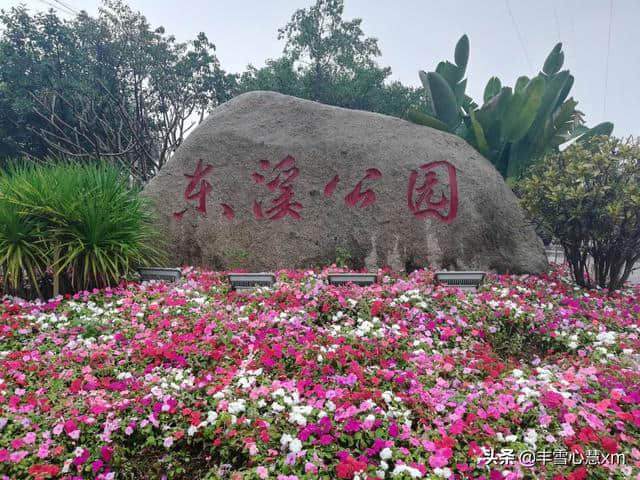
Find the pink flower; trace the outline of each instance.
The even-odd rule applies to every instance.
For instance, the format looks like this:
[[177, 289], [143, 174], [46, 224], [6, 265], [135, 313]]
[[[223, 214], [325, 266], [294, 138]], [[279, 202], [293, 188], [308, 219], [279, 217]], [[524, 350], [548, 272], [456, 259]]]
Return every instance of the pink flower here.
[[92, 462], [91, 467], [94, 474], [98, 472], [102, 469], [103, 465], [103, 461], [99, 459]]
[[262, 466], [258, 466], [256, 469], [256, 473], [261, 479], [266, 480], [268, 477], [268, 470], [266, 467]]
[[0, 462], [6, 462], [8, 459], [9, 461], [9, 451], [6, 449], [0, 449]]
[[85, 463], [88, 459], [90, 457], [90, 453], [88, 449], [84, 449], [83, 448], [81, 453], [75, 457], [73, 461], [74, 465], [81, 465]]
[[464, 431], [465, 425], [463, 421], [461, 420], [457, 420], [451, 425], [450, 430], [449, 430], [451, 434], [456, 435], [460, 434]]
[[173, 437], [169, 436], [164, 439], [163, 444], [165, 448], [170, 448], [173, 444], [174, 442]]
[[452, 449], [447, 447], [448, 448], [441, 448], [436, 450], [435, 454], [430, 457], [429, 462], [432, 468], [440, 468], [446, 466], [448, 462], [452, 455]]
[[18, 450], [18, 451], [11, 453], [9, 458], [11, 462], [15, 463], [19, 463], [21, 461], [27, 456], [29, 455], [29, 452], [25, 450]]
[[104, 446], [102, 447], [101, 448], [101, 457], [105, 462], [109, 462], [111, 459], [113, 451], [113, 447], [109, 446]]

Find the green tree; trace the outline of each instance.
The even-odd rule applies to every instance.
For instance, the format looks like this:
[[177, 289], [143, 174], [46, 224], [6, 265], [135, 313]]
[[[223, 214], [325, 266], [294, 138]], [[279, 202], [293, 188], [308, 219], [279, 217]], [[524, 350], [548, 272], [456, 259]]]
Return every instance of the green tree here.
[[640, 143], [636, 140], [623, 141], [613, 137], [595, 136], [581, 144], [577, 143], [562, 151], [546, 156], [519, 185], [523, 206], [538, 225], [559, 240], [575, 280], [579, 285], [589, 288], [599, 287], [614, 290], [623, 286], [640, 256]]
[[282, 58], [268, 60], [263, 68], [257, 68], [250, 65], [245, 73], [237, 77], [237, 93], [258, 90], [269, 90], [341, 107], [371, 111], [400, 117], [404, 117], [411, 106], [423, 106], [422, 93], [417, 89], [405, 86], [398, 82], [387, 83], [392, 70], [388, 67], [380, 67], [375, 60], [380, 54], [376, 38], [366, 37], [361, 27], [361, 19], [343, 20], [343, 0], [318, 0], [309, 8], [296, 10], [289, 23], [278, 31], [278, 38], [286, 41]]
[[284, 50], [285, 56], [306, 66], [312, 85], [314, 98], [319, 101], [330, 96], [331, 80], [341, 75], [353, 75], [358, 68], [376, 66], [374, 58], [381, 54], [375, 38], [366, 37], [361, 28], [362, 19], [357, 18], [347, 22], [342, 18], [344, 7], [343, 0], [316, 0], [316, 4], [308, 8], [296, 10], [286, 26], [278, 30], [278, 39], [287, 39]]
[[54, 12], [30, 14], [23, 6], [0, 12], [0, 65], [0, 104], [3, 108], [0, 118], [0, 129], [6, 134], [0, 141], [0, 155], [7, 157], [23, 153], [43, 160], [48, 155], [84, 160], [98, 158], [107, 158], [128, 168], [137, 179], [147, 180], [162, 166], [182, 141], [186, 132], [201, 119], [210, 107], [229, 98], [232, 86], [216, 59], [214, 46], [202, 32], [193, 41], [181, 43], [160, 28], [153, 30], [141, 13], [133, 11], [120, 0], [107, 0], [95, 18], [83, 11], [72, 20], [61, 20]]

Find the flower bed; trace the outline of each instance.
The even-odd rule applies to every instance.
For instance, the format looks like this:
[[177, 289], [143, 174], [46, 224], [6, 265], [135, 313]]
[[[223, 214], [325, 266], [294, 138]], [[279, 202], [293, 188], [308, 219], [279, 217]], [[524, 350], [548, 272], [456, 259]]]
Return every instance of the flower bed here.
[[381, 284], [365, 288], [323, 286], [320, 272], [280, 271], [277, 289], [241, 294], [230, 292], [221, 274], [191, 271], [182, 285], [133, 284], [42, 304], [5, 300], [0, 307], [0, 478], [231, 478], [291, 480], [309, 478], [547, 478], [551, 479], [640, 478], [640, 287], [610, 295], [574, 289], [558, 272], [547, 278], [492, 276], [476, 296], [434, 286], [431, 272], [419, 271], [403, 278], [383, 274]]

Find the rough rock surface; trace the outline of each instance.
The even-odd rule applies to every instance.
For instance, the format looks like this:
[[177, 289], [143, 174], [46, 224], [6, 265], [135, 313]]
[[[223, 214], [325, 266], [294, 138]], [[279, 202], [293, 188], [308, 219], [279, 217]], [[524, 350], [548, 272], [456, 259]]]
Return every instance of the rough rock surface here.
[[337, 251], [347, 251], [354, 266], [370, 269], [385, 265], [397, 270], [423, 267], [492, 270], [502, 272], [541, 272], [548, 267], [542, 243], [525, 221], [517, 200], [494, 167], [459, 137], [383, 115], [334, 107], [270, 92], [251, 92], [235, 98], [219, 107], [185, 140], [182, 146], [144, 190], [159, 210], [163, 231], [171, 244], [172, 264], [188, 264], [216, 269], [246, 268], [255, 271], [333, 263]]

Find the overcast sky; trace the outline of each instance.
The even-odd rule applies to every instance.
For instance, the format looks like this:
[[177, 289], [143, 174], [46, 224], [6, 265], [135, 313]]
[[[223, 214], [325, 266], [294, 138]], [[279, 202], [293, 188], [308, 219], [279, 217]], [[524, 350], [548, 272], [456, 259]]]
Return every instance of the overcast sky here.
[[[408, 85], [419, 85], [418, 69], [433, 70], [440, 59], [452, 59], [455, 42], [464, 32], [469, 35], [471, 47], [467, 91], [478, 102], [489, 77], [496, 74], [504, 82], [512, 86], [519, 75], [533, 76], [540, 70], [546, 56], [557, 41], [564, 42], [565, 65], [576, 78], [572, 93], [590, 126], [607, 119], [615, 123], [615, 135], [640, 135], [640, 0], [345, 0], [345, 18], [361, 17], [365, 34], [378, 38], [382, 54], [379, 64], [392, 67], [392, 77]], [[285, 25], [295, 10], [309, 5], [315, 0], [129, 0], [130, 5], [144, 13], [154, 27], [161, 25], [180, 40], [192, 39], [201, 30], [215, 43], [222, 67], [229, 72], [242, 72], [249, 63], [261, 66], [266, 58], [274, 58], [282, 54], [283, 42], [277, 40], [277, 29]], [[2, 8], [25, 3], [31, 9], [48, 9], [47, 3], [58, 5], [55, 0], [0, 0]], [[61, 0], [68, 6], [95, 14], [101, 0]], [[607, 55], [610, 31], [610, 42], [607, 77]]]

